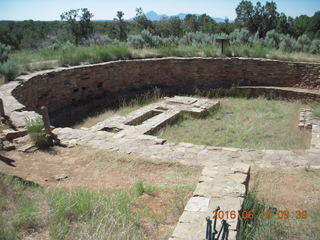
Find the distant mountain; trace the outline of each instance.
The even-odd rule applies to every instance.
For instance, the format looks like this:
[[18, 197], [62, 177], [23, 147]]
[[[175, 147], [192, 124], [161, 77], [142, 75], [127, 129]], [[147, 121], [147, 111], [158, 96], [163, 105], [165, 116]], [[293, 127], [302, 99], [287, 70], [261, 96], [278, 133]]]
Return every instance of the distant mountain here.
[[[163, 18], [176, 17], [180, 17], [178, 18], [182, 20], [190, 13], [180, 13], [175, 15], [169, 16], [165, 14], [158, 14], [154, 11], [150, 11], [145, 14], [148, 19], [152, 21], [158, 21], [162, 19]], [[224, 22], [225, 19], [221, 18], [212, 18], [217, 22]], [[200, 16], [200, 14], [199, 14], [195, 14], [193, 15]], [[131, 18], [127, 20], [132, 20], [135, 18]]]
[[164, 14], [160, 15], [153, 11], [150, 11], [146, 13], [146, 17], [150, 20], [154, 21], [158, 21], [162, 19], [163, 18], [168, 17], [168, 16]]

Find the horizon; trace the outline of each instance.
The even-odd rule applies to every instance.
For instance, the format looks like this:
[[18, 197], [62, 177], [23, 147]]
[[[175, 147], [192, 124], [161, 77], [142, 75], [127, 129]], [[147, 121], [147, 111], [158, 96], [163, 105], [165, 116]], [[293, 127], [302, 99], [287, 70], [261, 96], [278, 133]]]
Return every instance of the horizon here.
[[[128, 0], [124, 0], [120, 3], [115, 3], [110, 1], [90, 0], [92, 1], [82, 0], [69, 0], [71, 1], [56, 0], [45, 2], [38, 0], [5, 0], [0, 2], [1, 15], [0, 20], [6, 20], [21, 21], [25, 20], [44, 21], [51, 21], [60, 20], [60, 14], [71, 9], [86, 8], [95, 16], [91, 20], [112, 20], [116, 15], [116, 11], [124, 11], [124, 19], [130, 19], [134, 17], [136, 8], [141, 7], [145, 13], [153, 11], [160, 15], [164, 15], [173, 16], [181, 13], [202, 14], [206, 14], [214, 18], [228, 18], [233, 21], [236, 17], [235, 9], [241, 0], [231, 0], [221, 5], [217, 0], [200, 0], [196, 2], [189, 0], [178, 0], [172, 3], [168, 0], [163, 0], [160, 2], [136, 0], [132, 1]], [[278, 12], [284, 12], [287, 16], [296, 17], [302, 15], [312, 16], [315, 12], [320, 10], [320, 1], [314, 0], [309, 0], [304, 2], [296, 0], [280, 0], [276, 2]], [[254, 5], [258, 1], [252, 1]], [[261, 1], [263, 4], [267, 1]]]

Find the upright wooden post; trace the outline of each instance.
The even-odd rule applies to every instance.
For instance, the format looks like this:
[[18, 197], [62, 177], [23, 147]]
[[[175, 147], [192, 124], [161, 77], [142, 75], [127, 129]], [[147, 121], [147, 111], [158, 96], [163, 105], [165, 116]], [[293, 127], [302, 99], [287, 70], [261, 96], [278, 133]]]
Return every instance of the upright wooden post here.
[[51, 131], [50, 125], [50, 121], [47, 107], [43, 106], [41, 108], [41, 112], [43, 120], [45, 131], [48, 136], [49, 145], [53, 145], [53, 135]]
[[229, 41], [229, 39], [227, 38], [219, 38], [215, 40], [218, 42], [220, 42], [221, 46], [221, 54], [219, 55], [224, 56], [225, 56], [225, 43], [226, 45]]
[[0, 117], [5, 117], [5, 113], [4, 108], [3, 101], [0, 97]]
[[41, 113], [43, 118], [44, 126], [46, 133], [50, 135], [51, 137], [50, 121], [47, 107], [43, 106], [41, 108]]

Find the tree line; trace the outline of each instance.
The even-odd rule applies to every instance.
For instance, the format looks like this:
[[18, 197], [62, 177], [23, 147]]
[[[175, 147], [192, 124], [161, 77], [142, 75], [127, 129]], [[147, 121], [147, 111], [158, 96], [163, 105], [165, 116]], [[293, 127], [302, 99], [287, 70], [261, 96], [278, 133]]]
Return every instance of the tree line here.
[[62, 13], [60, 17], [61, 21], [48, 21], [50, 22], [26, 20], [28, 21], [0, 21], [0, 42], [10, 46], [15, 49], [33, 49], [50, 46], [56, 44], [68, 42], [72, 44], [78, 45], [82, 44], [87, 45], [95, 44], [100, 42], [104, 43], [122, 41], [126, 41], [131, 37], [139, 34], [144, 31], [160, 38], [181, 38], [190, 33], [223, 34], [229, 35], [239, 29], [244, 29], [253, 35], [257, 35], [260, 38], [265, 38], [268, 32], [272, 30], [280, 34], [287, 35], [296, 39], [305, 34], [309, 39], [320, 39], [320, 11], [315, 12], [313, 16], [302, 15], [294, 18], [278, 12], [276, 3], [267, 1], [264, 5], [258, 2], [254, 5], [251, 1], [246, 0], [242, 0], [235, 9], [237, 17], [232, 22], [227, 19], [222, 23], [218, 23], [208, 15], [204, 14], [200, 15], [201, 16], [189, 14], [182, 20], [177, 17], [172, 17], [164, 18], [159, 21], [152, 21], [148, 19], [141, 8], [136, 8], [136, 15], [133, 21], [126, 21], [124, 12], [118, 11], [112, 21], [92, 21], [93, 15], [87, 8], [75, 9]]

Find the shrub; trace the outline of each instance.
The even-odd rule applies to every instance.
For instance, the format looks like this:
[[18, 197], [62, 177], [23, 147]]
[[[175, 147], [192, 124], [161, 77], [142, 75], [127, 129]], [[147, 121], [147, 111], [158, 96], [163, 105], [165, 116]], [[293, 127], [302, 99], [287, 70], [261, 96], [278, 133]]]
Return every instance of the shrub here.
[[263, 45], [263, 39], [261, 38], [259, 38], [259, 32], [254, 33], [256, 34], [250, 36], [249, 38], [249, 42], [252, 44], [256, 44]]
[[215, 43], [214, 38], [214, 36], [206, 33], [200, 32], [190, 32], [186, 34], [180, 39], [179, 44], [184, 45], [202, 46], [203, 45], [211, 45]]
[[279, 49], [283, 51], [290, 52], [294, 51], [294, 47], [296, 43], [296, 40], [293, 38], [289, 36], [291, 35], [284, 35], [283, 34], [282, 39], [279, 45]]
[[142, 38], [144, 43], [144, 47], [155, 48], [153, 47], [158, 47], [163, 45], [163, 39], [161, 37], [152, 35], [148, 30], [143, 30], [141, 33], [141, 38]]
[[231, 45], [232, 44], [247, 44], [251, 41], [250, 40], [251, 35], [249, 31], [245, 29], [235, 29], [229, 36]]
[[154, 47], [155, 45], [154, 38], [153, 40], [153, 35], [147, 30], [143, 30], [140, 35], [144, 42], [146, 47]]
[[264, 45], [271, 48], [279, 48], [279, 45], [283, 36], [282, 35], [284, 34], [281, 34], [275, 31], [276, 30], [272, 30], [267, 32], [264, 40]]
[[44, 124], [42, 118], [43, 117], [38, 117], [34, 119], [26, 119], [26, 121], [27, 131], [32, 141], [40, 148], [45, 148], [49, 146], [50, 145], [50, 141], [49, 136], [45, 131]]
[[159, 36], [152, 35], [148, 30], [143, 30], [140, 35], [129, 35], [128, 40], [128, 44], [134, 48], [139, 49], [146, 47], [147, 48], [152, 48], [165, 46], [169, 47], [170, 46], [174, 46], [178, 45], [178, 38], [172, 36], [167, 38], [162, 38]]
[[82, 45], [90, 46], [93, 45], [103, 45], [112, 44], [113, 42], [113, 41], [108, 35], [104, 35], [97, 33], [96, 33], [89, 37], [89, 38], [82, 41]]
[[139, 49], [143, 48], [145, 45], [145, 43], [142, 37], [140, 36], [142, 35], [129, 35], [128, 38], [128, 44], [134, 48]]
[[2, 63], [8, 60], [8, 56], [10, 51], [11, 51], [11, 47], [4, 44], [0, 43], [0, 63]]
[[0, 73], [5, 76], [6, 81], [11, 81], [15, 79], [21, 72], [20, 68], [16, 62], [10, 59], [10, 60], [5, 61], [7, 62], [0, 63]]
[[172, 46], [178, 46], [179, 40], [177, 37], [171, 36], [167, 38], [163, 38], [162, 41], [162, 45], [167, 47]]
[[308, 52], [310, 48], [311, 42], [310, 38], [305, 34], [304, 34], [299, 37], [298, 37], [297, 41], [295, 45], [295, 50], [297, 51], [301, 51]]
[[47, 47], [50, 50], [66, 50], [74, 47], [76, 46], [69, 41], [63, 42], [63, 43], [59, 41], [58, 41], [52, 44]]
[[320, 54], [320, 40], [318, 39], [316, 39], [312, 41], [310, 48], [310, 53], [315, 54]]

